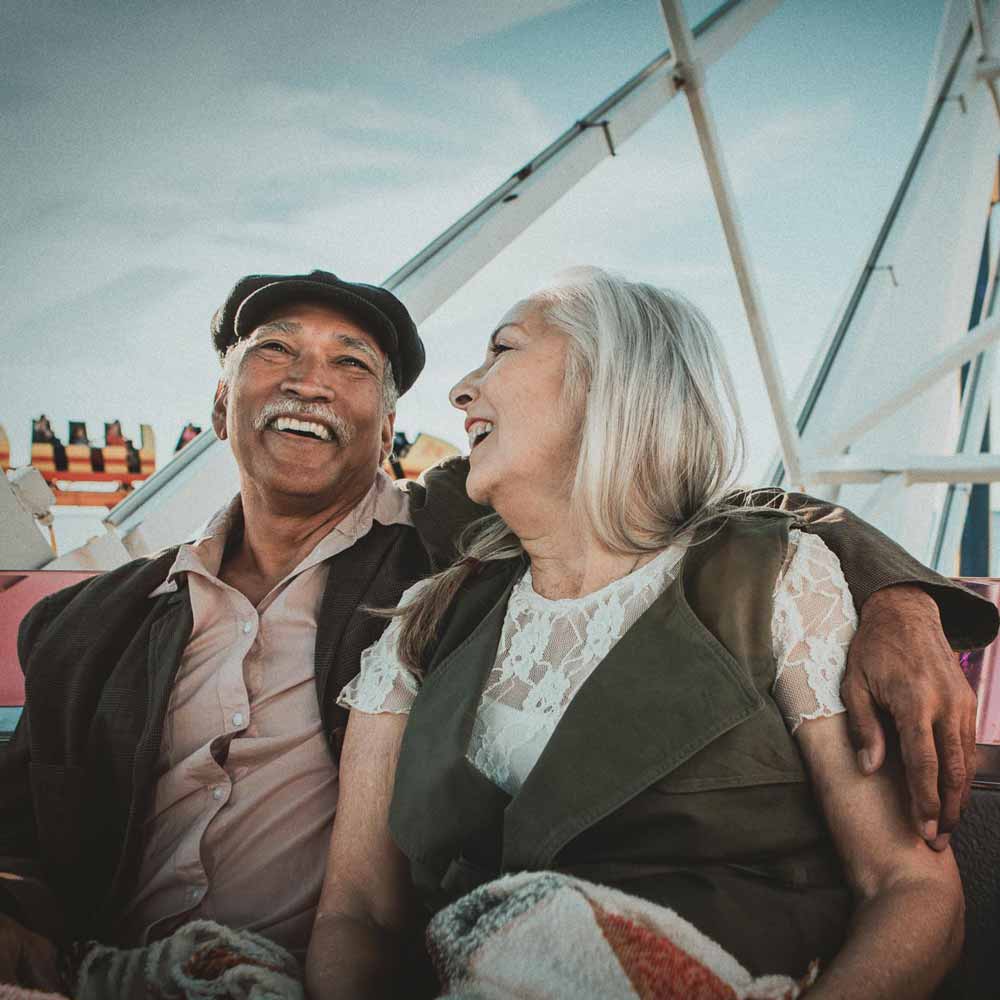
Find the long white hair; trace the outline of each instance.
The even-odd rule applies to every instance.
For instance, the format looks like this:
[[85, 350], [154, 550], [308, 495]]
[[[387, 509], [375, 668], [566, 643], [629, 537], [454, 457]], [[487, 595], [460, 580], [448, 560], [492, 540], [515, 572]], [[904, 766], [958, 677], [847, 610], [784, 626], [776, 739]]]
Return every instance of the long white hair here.
[[[717, 336], [704, 315], [681, 296], [645, 283], [630, 281], [596, 267], [575, 268], [530, 297], [549, 323], [569, 337], [564, 391], [583, 408], [580, 444], [571, 496], [573, 508], [584, 515], [599, 541], [613, 552], [637, 555], [662, 549], [681, 538], [692, 540], [700, 529], [732, 512], [725, 500], [744, 464], [745, 444], [734, 389]], [[464, 581], [484, 562], [515, 557], [523, 552], [520, 542], [498, 515], [492, 514], [470, 526], [459, 541], [460, 560], [430, 579], [409, 604], [390, 613], [404, 616], [399, 645], [400, 656], [411, 669], [419, 670], [424, 648], [435, 637], [440, 620]]]

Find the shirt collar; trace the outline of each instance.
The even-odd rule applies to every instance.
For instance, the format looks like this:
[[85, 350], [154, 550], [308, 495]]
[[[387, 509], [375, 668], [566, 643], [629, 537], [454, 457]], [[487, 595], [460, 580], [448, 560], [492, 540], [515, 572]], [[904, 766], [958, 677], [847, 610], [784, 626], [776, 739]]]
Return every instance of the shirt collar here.
[[[384, 525], [399, 524], [413, 526], [410, 514], [410, 497], [380, 468], [370, 489], [357, 505], [327, 534], [288, 576], [294, 576], [348, 548], [369, 532], [374, 521]], [[237, 494], [231, 501], [214, 514], [196, 540], [181, 545], [165, 580], [147, 596], [151, 598], [176, 592], [179, 586], [178, 577], [181, 573], [194, 572], [214, 578], [218, 575], [227, 539], [234, 529], [242, 529], [243, 513], [241, 496]]]

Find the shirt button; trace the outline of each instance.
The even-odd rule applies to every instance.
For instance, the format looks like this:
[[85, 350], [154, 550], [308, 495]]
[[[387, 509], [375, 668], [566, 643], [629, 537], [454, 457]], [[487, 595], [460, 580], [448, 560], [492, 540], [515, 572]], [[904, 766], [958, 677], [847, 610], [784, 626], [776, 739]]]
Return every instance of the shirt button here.
[[232, 717], [232, 722], [234, 726], [239, 727], [243, 726], [244, 720], [244, 715], [240, 712], [235, 712]]
[[214, 787], [212, 790], [212, 796], [216, 801], [220, 800], [224, 797], [224, 793], [221, 787]]
[[189, 899], [193, 901], [198, 899], [201, 895], [201, 891], [198, 887], [193, 887], [188, 890], [187, 895]]
[[242, 631], [246, 634], [250, 634], [253, 629], [253, 624], [249, 621], [245, 621], [242, 625]]

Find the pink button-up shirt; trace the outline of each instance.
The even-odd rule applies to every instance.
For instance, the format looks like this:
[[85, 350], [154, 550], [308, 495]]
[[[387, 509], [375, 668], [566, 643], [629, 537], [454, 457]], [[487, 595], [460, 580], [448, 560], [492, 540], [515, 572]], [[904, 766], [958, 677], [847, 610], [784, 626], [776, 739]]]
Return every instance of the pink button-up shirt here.
[[177, 576], [185, 573], [195, 623], [174, 684], [165, 720], [153, 806], [146, 821], [144, 851], [137, 889], [121, 923], [123, 937], [142, 943], [166, 935], [188, 920], [202, 918], [261, 933], [304, 958], [324, 874], [329, 837], [337, 802], [338, 776], [324, 737], [314, 679], [314, 656], [317, 620], [333, 557], [369, 532], [374, 519], [384, 524], [411, 524], [408, 498], [381, 470], [369, 494], [255, 607], [243, 594], [218, 579], [226, 538], [243, 517], [239, 496], [214, 519], [198, 542], [181, 546], [166, 581], [150, 597], [177, 590]]

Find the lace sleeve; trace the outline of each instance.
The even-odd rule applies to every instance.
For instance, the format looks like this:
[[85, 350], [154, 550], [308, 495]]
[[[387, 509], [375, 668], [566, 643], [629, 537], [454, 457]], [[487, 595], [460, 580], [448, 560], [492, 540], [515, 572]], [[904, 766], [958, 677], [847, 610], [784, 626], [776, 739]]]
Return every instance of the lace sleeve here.
[[[380, 638], [363, 652], [360, 659], [360, 671], [342, 690], [337, 700], [337, 705], [370, 714], [407, 714], [419, 690], [419, 679], [398, 659], [397, 643], [401, 625], [401, 618], [391, 618], [390, 624]], [[403, 593], [398, 605], [405, 606], [422, 588], [427, 581], [420, 581]]]
[[777, 668], [773, 695], [792, 733], [805, 720], [831, 716], [846, 711], [838, 693], [846, 665], [848, 648], [857, 628], [857, 617], [852, 597], [838, 559], [818, 536], [794, 530], [790, 533], [788, 557], [775, 589], [772, 625], [772, 642]]

